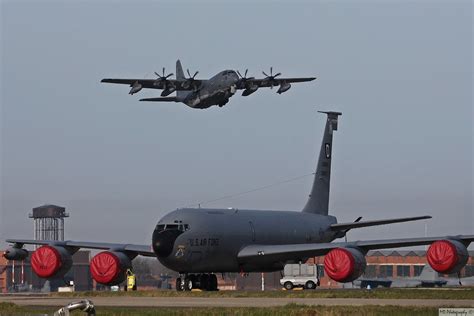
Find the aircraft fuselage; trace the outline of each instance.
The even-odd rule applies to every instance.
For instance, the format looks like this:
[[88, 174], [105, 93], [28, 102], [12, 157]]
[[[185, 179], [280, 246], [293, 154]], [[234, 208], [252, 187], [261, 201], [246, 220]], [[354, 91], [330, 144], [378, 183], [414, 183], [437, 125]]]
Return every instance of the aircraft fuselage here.
[[236, 72], [232, 70], [226, 70], [219, 73], [203, 83], [197, 90], [190, 93], [181, 101], [190, 107], [195, 108], [204, 109], [214, 105], [222, 106], [226, 104], [231, 96], [236, 92], [236, 83], [240, 80]]
[[158, 223], [154, 232], [152, 241], [153, 249], [161, 263], [172, 270], [184, 273], [274, 271], [281, 270], [285, 262], [249, 262], [239, 261], [237, 254], [243, 247], [254, 244], [285, 244], [329, 242], [336, 238], [336, 234], [329, 229], [330, 225], [336, 223], [336, 217], [308, 213], [288, 211], [269, 211], [226, 209], [179, 209], [164, 216]]

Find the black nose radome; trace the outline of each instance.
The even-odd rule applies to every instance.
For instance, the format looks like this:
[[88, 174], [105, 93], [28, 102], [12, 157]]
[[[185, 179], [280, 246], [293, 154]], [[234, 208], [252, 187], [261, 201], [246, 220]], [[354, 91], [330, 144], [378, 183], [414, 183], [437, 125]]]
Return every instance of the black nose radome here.
[[175, 240], [183, 232], [175, 228], [170, 230], [164, 230], [160, 231], [156, 230], [153, 232], [152, 241], [153, 250], [156, 255], [160, 257], [166, 257], [170, 255], [173, 249]]

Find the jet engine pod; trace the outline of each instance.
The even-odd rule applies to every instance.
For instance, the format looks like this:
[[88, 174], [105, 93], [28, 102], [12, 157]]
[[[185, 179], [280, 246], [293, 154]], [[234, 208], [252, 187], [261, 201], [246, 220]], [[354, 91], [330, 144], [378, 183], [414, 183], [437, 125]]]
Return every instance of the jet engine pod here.
[[340, 283], [350, 282], [358, 278], [364, 272], [366, 265], [365, 255], [359, 250], [352, 248], [336, 248], [327, 253], [324, 259], [324, 269], [327, 275], [332, 279]]
[[126, 270], [131, 268], [132, 266], [130, 258], [122, 252], [104, 251], [99, 253], [93, 257], [90, 263], [90, 269], [92, 277], [96, 282], [106, 285], [115, 285], [119, 284], [125, 280], [126, 274]]
[[34, 251], [31, 257], [31, 265], [34, 272], [40, 277], [45, 278], [49, 278], [55, 276], [63, 276], [71, 268], [72, 264], [72, 256], [64, 247], [56, 246], [44, 245]]
[[429, 248], [427, 252], [427, 260], [430, 265], [435, 271], [446, 274], [455, 273], [460, 271], [466, 264], [468, 260], [468, 252], [466, 246], [460, 242], [456, 240], [440, 240], [432, 243]]
[[11, 247], [6, 250], [3, 255], [7, 260], [23, 260], [27, 258], [28, 256], [28, 252], [26, 249], [15, 247]]

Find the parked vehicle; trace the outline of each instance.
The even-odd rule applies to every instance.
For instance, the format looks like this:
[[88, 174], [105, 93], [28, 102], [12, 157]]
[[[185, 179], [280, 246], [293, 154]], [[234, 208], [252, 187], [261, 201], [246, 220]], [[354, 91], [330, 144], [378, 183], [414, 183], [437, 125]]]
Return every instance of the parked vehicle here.
[[284, 268], [284, 275], [282, 279], [280, 279], [280, 284], [287, 290], [291, 290], [296, 287], [301, 287], [309, 290], [316, 289], [316, 287], [320, 285], [319, 276], [319, 270], [317, 265], [301, 264], [287, 264]]

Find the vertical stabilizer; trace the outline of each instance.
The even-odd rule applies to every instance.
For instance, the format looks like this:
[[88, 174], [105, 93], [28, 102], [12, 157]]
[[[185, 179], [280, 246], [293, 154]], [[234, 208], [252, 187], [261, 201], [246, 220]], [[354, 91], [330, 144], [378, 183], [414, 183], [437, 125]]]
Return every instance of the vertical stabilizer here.
[[[177, 60], [176, 63], [176, 80], [181, 81], [182, 81], [186, 80], [182, 66], [180, 60]], [[182, 100], [183, 99], [187, 96], [189, 92], [188, 91], [178, 90], [176, 94], [178, 100]]]
[[314, 180], [311, 192], [308, 200], [303, 210], [303, 212], [325, 215], [328, 215], [330, 183], [332, 151], [333, 136], [333, 132], [337, 130], [338, 122], [338, 116], [343, 114], [339, 112], [326, 112], [320, 111], [318, 112], [327, 114], [327, 120], [326, 124], [318, 161]]

